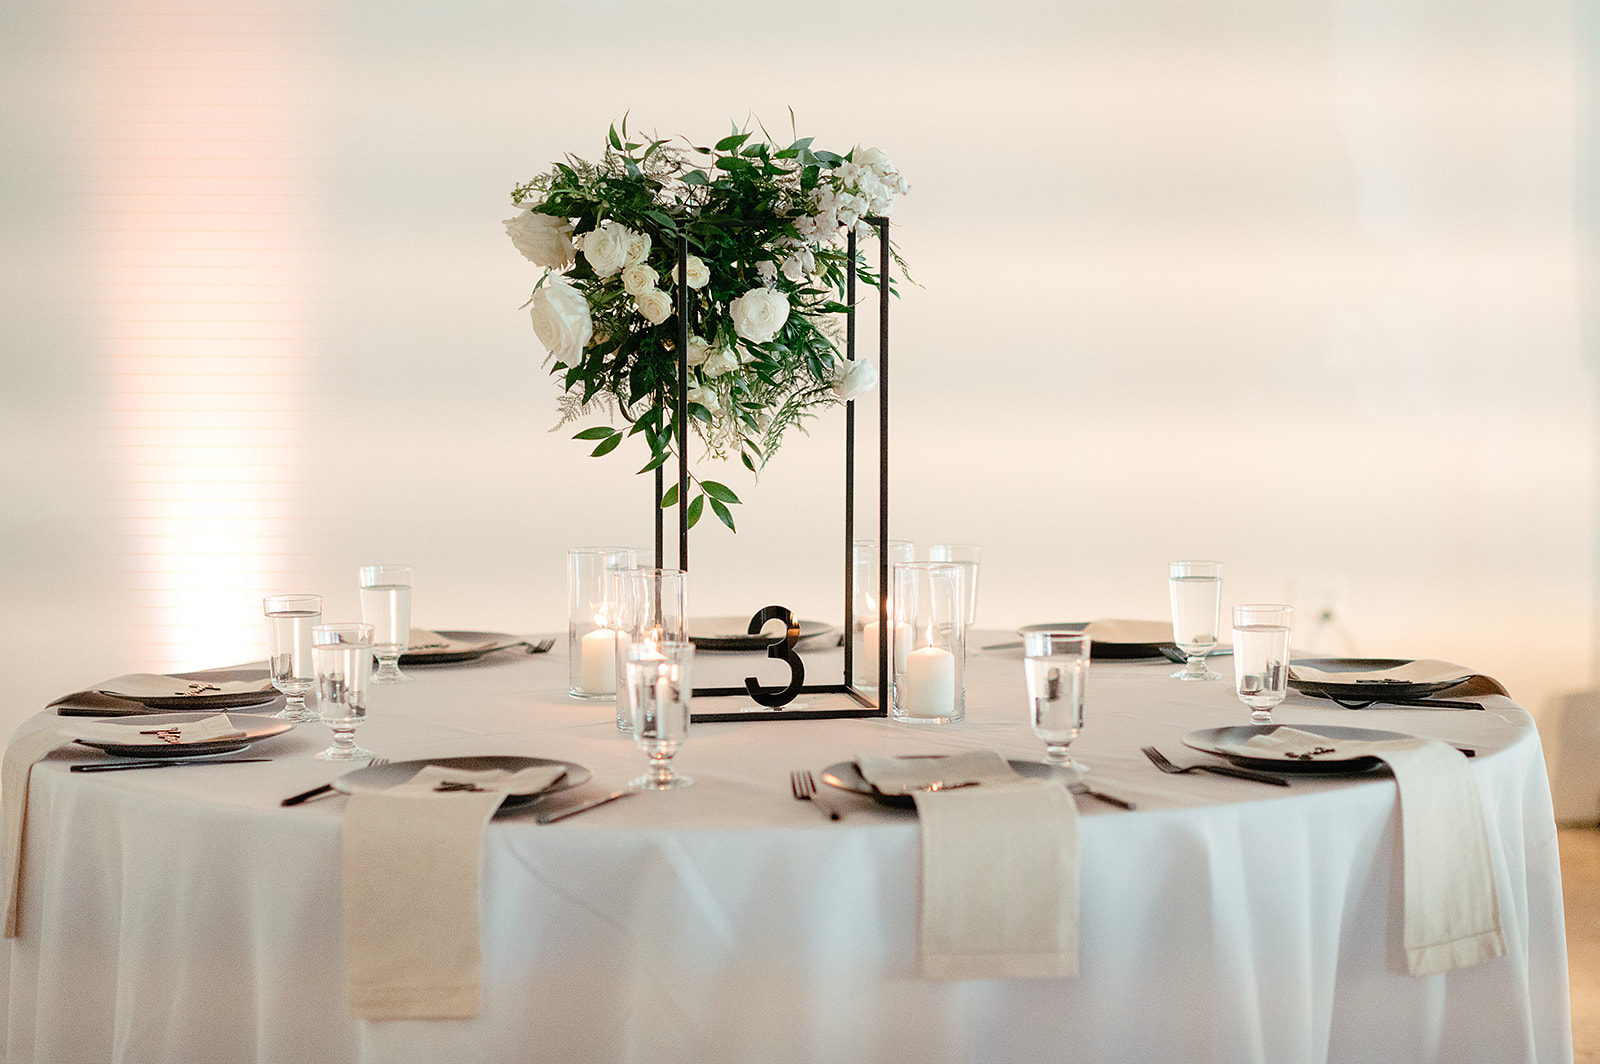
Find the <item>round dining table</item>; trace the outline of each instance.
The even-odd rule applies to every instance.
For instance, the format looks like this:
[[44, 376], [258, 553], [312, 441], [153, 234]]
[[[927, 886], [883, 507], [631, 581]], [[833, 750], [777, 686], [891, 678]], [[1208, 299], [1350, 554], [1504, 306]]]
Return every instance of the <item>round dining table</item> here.
[[[303, 723], [238, 755], [271, 760], [98, 773], [68, 771], [107, 756], [76, 744], [55, 750], [32, 770], [18, 937], [6, 941], [4, 1045], [10, 1063], [99, 1061], [437, 1064], [441, 1061], [638, 1062], [1163, 1062], [1559, 1062], [1573, 1059], [1557, 838], [1540, 739], [1529, 715], [1508, 696], [1482, 696], [1480, 710], [1340, 706], [1293, 691], [1274, 716], [1281, 724], [1354, 726], [1436, 738], [1473, 751], [1506, 945], [1505, 956], [1433, 976], [1408, 976], [1401, 939], [1400, 814], [1395, 779], [1383, 768], [1350, 777], [1297, 775], [1287, 788], [1204, 773], [1162, 774], [1140, 750], [1153, 745], [1177, 764], [1223, 763], [1184, 744], [1195, 731], [1248, 722], [1224, 657], [1218, 682], [1179, 683], [1165, 658], [1093, 661], [1083, 730], [1071, 749], [1094, 787], [1135, 804], [1133, 812], [1079, 795], [1079, 968], [1077, 977], [935, 981], [918, 976], [919, 823], [915, 813], [821, 783], [827, 769], [865, 755], [947, 754], [983, 748], [1037, 762], [1044, 754], [1027, 721], [1021, 652], [1004, 632], [969, 632], [963, 721], [934, 727], [874, 718], [793, 720], [738, 698], [697, 699], [695, 711], [750, 707], [750, 720], [695, 724], [675, 761], [693, 786], [629, 797], [547, 825], [536, 817], [622, 787], [644, 769], [645, 755], [616, 727], [614, 703], [569, 698], [565, 639], [546, 654], [512, 646], [463, 663], [408, 667], [413, 683], [374, 688], [358, 742], [391, 761], [493, 754], [562, 759], [589, 769], [590, 781], [493, 818], [483, 833], [481, 863], [482, 1001], [473, 1019], [360, 1021], [350, 1015], [340, 850], [345, 794], [283, 808], [281, 799], [336, 779], [343, 769], [312, 756], [330, 742], [328, 727]], [[756, 653], [700, 653], [696, 685], [786, 682], [788, 667]], [[843, 673], [836, 636], [802, 643], [809, 679]], [[791, 794], [790, 772], [808, 768], [841, 819]], [[801, 696], [816, 709], [839, 704], [839, 695]]]

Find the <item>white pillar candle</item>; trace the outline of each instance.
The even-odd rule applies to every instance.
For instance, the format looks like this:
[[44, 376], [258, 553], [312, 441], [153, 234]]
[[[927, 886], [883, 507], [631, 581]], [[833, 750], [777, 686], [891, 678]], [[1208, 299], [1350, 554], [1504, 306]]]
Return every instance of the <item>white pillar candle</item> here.
[[600, 627], [584, 635], [581, 641], [581, 680], [583, 691], [588, 694], [603, 695], [614, 695], [616, 691], [616, 632], [610, 628]]
[[[869, 686], [877, 684], [879, 623], [873, 620], [864, 626], [861, 644], [854, 653], [853, 670], [853, 682], [859, 686]], [[898, 622], [891, 633], [890, 660], [891, 668], [898, 666], [903, 672], [910, 644], [911, 632], [908, 624]]]
[[937, 647], [927, 646], [908, 654], [904, 675], [904, 689], [901, 702], [905, 715], [925, 717], [947, 717], [953, 715], [955, 708], [955, 660], [952, 654]]

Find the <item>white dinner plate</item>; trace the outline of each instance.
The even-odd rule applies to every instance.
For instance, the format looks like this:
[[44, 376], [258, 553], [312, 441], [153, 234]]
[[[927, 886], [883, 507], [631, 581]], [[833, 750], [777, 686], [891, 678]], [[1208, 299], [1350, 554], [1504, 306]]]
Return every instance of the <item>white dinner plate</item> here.
[[368, 766], [348, 773], [333, 782], [334, 789], [347, 794], [362, 790], [379, 791], [403, 784], [429, 765], [473, 771], [502, 770], [512, 773], [537, 766], [562, 766], [567, 773], [547, 787], [532, 792], [507, 794], [499, 809], [507, 810], [528, 804], [545, 795], [573, 788], [589, 781], [591, 774], [588, 769], [575, 763], [551, 759], [515, 756], [485, 755], [430, 758]]
[[[294, 727], [291, 721], [253, 715], [240, 715], [228, 718], [246, 735], [235, 738], [190, 743], [142, 742], [119, 743], [96, 739], [77, 739], [77, 743], [98, 749], [113, 756], [149, 759], [200, 757], [243, 750], [253, 743], [284, 733]], [[131, 739], [149, 739], [139, 732], [192, 723], [216, 714], [209, 712], [185, 712], [104, 718], [95, 722], [127, 728]]]
[[[1368, 755], [1342, 756], [1336, 752], [1310, 760], [1245, 745], [1252, 737], [1273, 732], [1280, 724], [1252, 724], [1200, 730], [1185, 736], [1182, 742], [1189, 747], [1222, 757], [1241, 766], [1277, 772], [1296, 772], [1312, 774], [1355, 774], [1370, 771], [1382, 764], [1381, 759]], [[1372, 729], [1320, 724], [1295, 724], [1295, 729], [1324, 737], [1334, 742], [1373, 742], [1416, 738], [1406, 734]]]

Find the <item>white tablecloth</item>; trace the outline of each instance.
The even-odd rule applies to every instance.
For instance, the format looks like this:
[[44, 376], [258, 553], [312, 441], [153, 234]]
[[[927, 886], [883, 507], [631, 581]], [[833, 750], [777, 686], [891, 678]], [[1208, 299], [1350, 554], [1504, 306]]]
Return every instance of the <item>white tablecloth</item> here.
[[[1487, 711], [1345, 710], [1291, 693], [1281, 723], [1338, 723], [1429, 735], [1475, 746], [1509, 955], [1476, 967], [1416, 980], [1402, 973], [1396, 789], [1392, 778], [1297, 782], [1288, 790], [1207, 775], [1161, 776], [1138, 752], [1152, 742], [1180, 763], [1203, 759], [1179, 742], [1191, 730], [1247, 721], [1227, 682], [1179, 684], [1167, 662], [1095, 662], [1089, 683], [1088, 727], [1075, 747], [1099, 787], [1139, 802], [1134, 814], [1081, 798], [1081, 971], [1078, 979], [932, 983], [915, 978], [918, 837], [914, 816], [842, 794], [842, 823], [790, 798], [787, 772], [869, 753], [922, 753], [988, 747], [1035, 760], [1043, 751], [1025, 724], [1019, 651], [972, 654], [965, 723], [931, 729], [875, 720], [697, 725], [678, 762], [695, 787], [627, 799], [550, 827], [525, 814], [497, 818], [484, 837], [483, 1014], [467, 1022], [353, 1022], [347, 1012], [338, 848], [343, 796], [284, 810], [278, 800], [338, 774], [310, 755], [328, 743], [328, 729], [310, 724], [253, 749], [273, 763], [69, 775], [69, 763], [99, 759], [92, 751], [59, 751], [33, 772], [22, 937], [5, 945], [7, 1061], [201, 1062], [676, 1061], [1180, 1062], [1571, 1061], [1567, 976], [1556, 837], [1541, 747], [1528, 715], [1507, 698], [1485, 698]], [[642, 754], [614, 729], [612, 705], [569, 701], [561, 647], [537, 658], [507, 650], [470, 665], [411, 669], [415, 684], [377, 689], [359, 741], [394, 760], [491, 752], [562, 758], [589, 766], [596, 778], [553, 805], [614, 789], [641, 770]], [[702, 654], [700, 683], [738, 679], [761, 658]], [[769, 684], [787, 676], [781, 663], [760, 663]]]

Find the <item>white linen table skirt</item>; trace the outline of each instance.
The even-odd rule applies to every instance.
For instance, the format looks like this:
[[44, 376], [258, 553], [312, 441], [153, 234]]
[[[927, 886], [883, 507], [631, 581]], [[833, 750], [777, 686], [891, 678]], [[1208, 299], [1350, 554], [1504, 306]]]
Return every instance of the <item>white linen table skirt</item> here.
[[[768, 1061], [951, 1064], [1058, 1061], [1555, 1063], [1572, 1060], [1557, 842], [1541, 746], [1529, 716], [1508, 698], [1486, 698], [1486, 711], [1348, 710], [1292, 693], [1277, 715], [1281, 724], [1334, 723], [1428, 735], [1471, 746], [1492, 847], [1509, 955], [1475, 967], [1420, 979], [1407, 977], [1399, 932], [1398, 809], [1393, 777], [1297, 781], [1287, 790], [1203, 774], [1161, 776], [1138, 751], [1153, 743], [1182, 764], [1203, 758], [1179, 743], [1188, 731], [1248, 721], [1228, 682], [1178, 684], [1167, 661], [1095, 662], [1089, 679], [1086, 729], [1072, 751], [1091, 766], [1094, 785], [1138, 802], [1134, 814], [1081, 798], [1081, 969], [1077, 979], [929, 982], [916, 978], [918, 832], [914, 815], [838, 793], [846, 818], [837, 824], [789, 795], [788, 773], [866, 754], [938, 753], [991, 746], [1016, 759], [1043, 756], [1025, 721], [1019, 653], [971, 653], [966, 722], [939, 728], [854, 720], [697, 725], [677, 762], [695, 787], [634, 798], [546, 827], [526, 812], [497, 818], [485, 834], [483, 862], [483, 1006], [476, 1020], [357, 1022], [348, 1013], [338, 846], [343, 796], [284, 810], [278, 801], [339, 773], [310, 755], [330, 741], [328, 729], [310, 724], [251, 750], [273, 763], [70, 775], [69, 763], [100, 759], [92, 750], [59, 750], [33, 771], [21, 938], [5, 943], [5, 1060], [30, 1062], [273, 1062], [602, 1061], [653, 1064]], [[416, 684], [376, 689], [360, 743], [392, 759], [495, 753], [560, 758], [589, 766], [596, 778], [551, 806], [614, 789], [640, 772], [644, 758], [615, 728], [613, 706], [566, 698], [567, 663], [561, 650], [540, 656], [503, 652], [469, 665], [411, 669]], [[736, 682], [751, 670], [776, 685], [788, 670], [759, 656], [701, 654], [700, 684]], [[807, 656], [813, 682], [839, 670], [837, 650]]]

